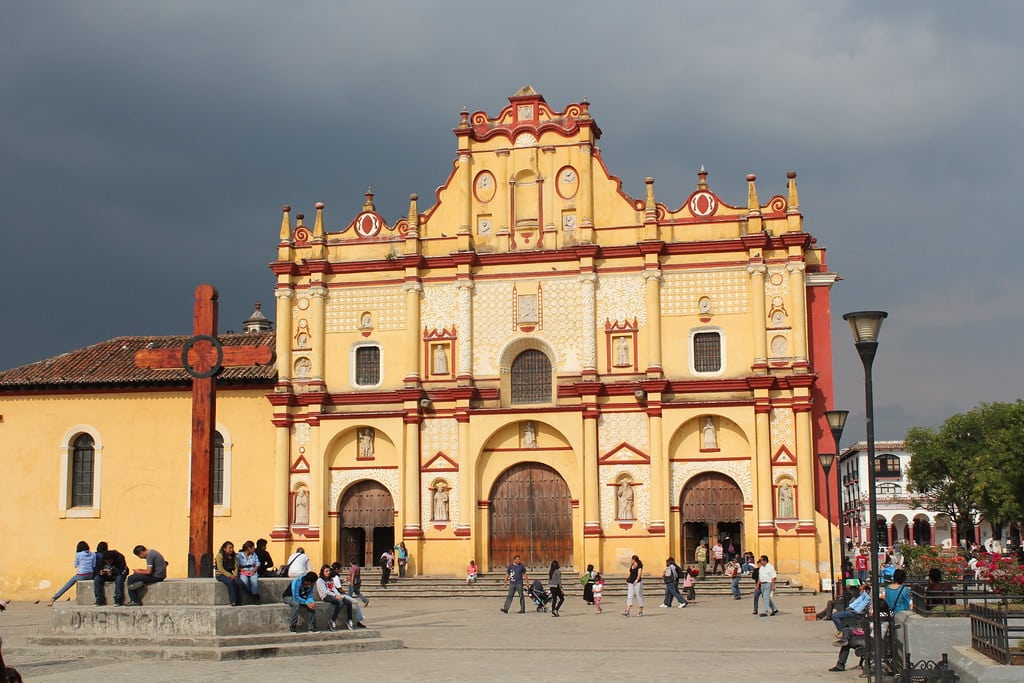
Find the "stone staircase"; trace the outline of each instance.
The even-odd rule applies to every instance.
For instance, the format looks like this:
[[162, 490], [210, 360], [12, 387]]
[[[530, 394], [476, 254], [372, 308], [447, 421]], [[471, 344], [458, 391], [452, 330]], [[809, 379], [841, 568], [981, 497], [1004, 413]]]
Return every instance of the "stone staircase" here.
[[[508, 590], [504, 586], [504, 572], [481, 573], [475, 584], [466, 585], [464, 577], [438, 576], [409, 576], [399, 580], [394, 573], [386, 589], [380, 586], [380, 571], [372, 568], [363, 568], [362, 594], [371, 600], [405, 598], [504, 598]], [[708, 576], [703, 580], [698, 580], [695, 586], [697, 598], [712, 596], [731, 596], [731, 581], [723, 576]], [[626, 575], [605, 575], [604, 599], [626, 599]], [[567, 598], [582, 598], [583, 588], [579, 581], [579, 572], [563, 572], [563, 590]], [[661, 576], [645, 577], [645, 596], [648, 600], [661, 598], [664, 590]], [[775, 585], [779, 595], [810, 595], [814, 592], [780, 578]], [[752, 595], [753, 581], [748, 577], [742, 577], [740, 584], [742, 595], [748, 597]], [[528, 573], [528, 584], [538, 577], [547, 588], [547, 571], [534, 571]]]
[[[70, 649], [75, 655], [108, 658], [140, 658], [227, 660], [377, 650], [402, 649], [403, 641], [383, 638], [380, 631], [372, 628], [331, 632], [326, 630], [332, 606], [317, 602], [316, 625], [323, 631], [290, 633], [288, 626], [291, 608], [284, 604], [281, 596], [289, 581], [283, 578], [261, 579], [261, 603], [231, 607], [225, 588], [213, 579], [173, 579], [150, 585], [144, 590], [142, 607], [120, 607], [112, 605], [113, 584], [106, 584], [107, 606], [95, 606], [91, 581], [79, 583], [77, 601], [56, 603], [53, 609], [51, 634], [29, 639], [32, 646]], [[300, 615], [300, 629], [306, 620]]]

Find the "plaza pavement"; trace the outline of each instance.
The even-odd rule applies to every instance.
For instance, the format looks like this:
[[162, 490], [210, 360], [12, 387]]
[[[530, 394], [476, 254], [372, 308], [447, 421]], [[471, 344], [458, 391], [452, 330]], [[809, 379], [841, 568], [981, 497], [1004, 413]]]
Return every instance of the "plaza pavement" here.
[[536, 612], [528, 602], [526, 614], [518, 614], [515, 602], [509, 615], [500, 613], [501, 601], [486, 598], [376, 599], [366, 610], [366, 623], [383, 631], [383, 636], [404, 639], [404, 650], [219, 662], [173, 661], [119, 661], [76, 658], [73, 651], [47, 651], [28, 645], [28, 637], [49, 630], [50, 609], [43, 604], [13, 603], [0, 618], [6, 660], [29, 681], [93, 680], [108, 683], [248, 680], [301, 682], [328, 679], [406, 681], [543, 681], [666, 680], [848, 681], [858, 679], [858, 671], [828, 673], [837, 656], [831, 622], [805, 622], [802, 611], [804, 603], [822, 607], [825, 596], [785, 596], [779, 616], [762, 618], [753, 615], [749, 591], [739, 602], [728, 596], [709, 596], [684, 609], [659, 609], [661, 591], [649, 591], [645, 618], [622, 618], [623, 601], [608, 602], [601, 616], [577, 597], [567, 599], [559, 618]]

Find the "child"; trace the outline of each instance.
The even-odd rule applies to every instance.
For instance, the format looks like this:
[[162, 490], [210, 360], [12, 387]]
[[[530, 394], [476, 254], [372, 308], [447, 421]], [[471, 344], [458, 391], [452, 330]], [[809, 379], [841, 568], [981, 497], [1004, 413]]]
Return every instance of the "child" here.
[[599, 572], [594, 574], [593, 583], [593, 597], [595, 608], [595, 614], [602, 614], [601, 601], [604, 584], [604, 580]]
[[471, 560], [467, 568], [466, 584], [468, 585], [476, 582], [478, 573], [478, 567], [474, 560]]
[[695, 591], [694, 586], [695, 582], [694, 577], [695, 570], [689, 568], [684, 574], [682, 586], [686, 592], [686, 595], [688, 602], [695, 602]]

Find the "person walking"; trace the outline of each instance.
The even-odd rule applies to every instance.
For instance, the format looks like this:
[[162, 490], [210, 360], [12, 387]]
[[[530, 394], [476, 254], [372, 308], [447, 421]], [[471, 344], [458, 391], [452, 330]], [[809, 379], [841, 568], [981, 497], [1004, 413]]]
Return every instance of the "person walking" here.
[[866, 583], [868, 579], [868, 573], [869, 559], [865, 548], [861, 547], [858, 554], [854, 559], [854, 567], [860, 584]]
[[368, 606], [369, 600], [361, 592], [361, 568], [356, 558], [351, 559], [348, 579], [349, 585], [347, 594], [351, 597], [360, 599], [363, 603], [364, 607]]
[[643, 565], [639, 557], [635, 553], [632, 557], [627, 580], [627, 602], [626, 609], [622, 612], [622, 616], [629, 617], [633, 603], [636, 602], [638, 606], [638, 616], [643, 617], [644, 602], [643, 591]]
[[724, 574], [724, 567], [725, 563], [724, 558], [724, 549], [720, 540], [717, 540], [713, 547], [711, 549], [711, 553], [713, 560], [712, 574], [715, 575], [719, 573], [719, 567], [721, 567]]
[[[773, 601], [773, 595], [776, 583], [777, 573], [773, 565], [770, 564], [767, 554], [760, 557], [760, 565], [758, 577], [758, 584], [760, 588], [761, 596], [761, 603], [760, 605], [762, 610], [770, 610], [770, 615], [775, 616], [779, 611]], [[759, 616], [764, 617], [770, 616], [768, 611], [761, 611]]]
[[504, 606], [500, 609], [503, 613], [507, 614], [512, 603], [514, 594], [518, 593], [520, 604], [520, 608], [519, 613], [525, 613], [525, 607], [524, 586], [526, 579], [526, 567], [522, 564], [519, 554], [513, 556], [512, 563], [508, 566], [505, 578], [504, 585], [508, 588], [508, 592]]
[[397, 558], [399, 573], [399, 578], [405, 578], [409, 557], [408, 550], [404, 541], [401, 541], [397, 547]]
[[734, 599], [739, 601], [741, 598], [741, 594], [739, 584], [742, 573], [739, 563], [734, 560], [730, 560], [725, 566], [724, 572], [726, 577], [730, 578], [731, 582], [731, 588]]
[[604, 580], [599, 572], [594, 574], [593, 581], [592, 595], [596, 614], [601, 614], [602, 612], [601, 603], [604, 584]]
[[586, 570], [581, 576], [580, 581], [583, 587], [583, 598], [586, 603], [592, 605], [594, 602], [593, 590], [595, 573], [593, 564], [588, 564]]
[[562, 589], [562, 583], [560, 565], [557, 560], [553, 560], [549, 569], [549, 585], [548, 585], [552, 603], [551, 611], [553, 617], [560, 617], [559, 610], [565, 600], [564, 593]]
[[386, 549], [382, 554], [380, 558], [381, 571], [381, 587], [386, 588], [389, 581], [390, 575], [394, 565], [394, 556], [390, 550]]
[[680, 569], [673, 558], [669, 557], [666, 561], [666, 567], [663, 574], [663, 579], [665, 586], [665, 593], [663, 602], [660, 607], [671, 608], [673, 598], [677, 599], [679, 608], [685, 608], [687, 605], [687, 601], [680, 593], [678, 589], [678, 583], [680, 579]]

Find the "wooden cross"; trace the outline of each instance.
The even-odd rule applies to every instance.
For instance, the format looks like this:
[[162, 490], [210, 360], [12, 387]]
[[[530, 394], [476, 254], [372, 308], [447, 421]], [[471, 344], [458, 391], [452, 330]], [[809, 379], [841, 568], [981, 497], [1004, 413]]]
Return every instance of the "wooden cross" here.
[[192, 378], [192, 423], [190, 511], [188, 577], [212, 577], [213, 539], [213, 454], [216, 419], [216, 376], [222, 368], [268, 364], [274, 361], [274, 350], [265, 346], [223, 346], [217, 337], [218, 293], [212, 285], [200, 284], [195, 291], [193, 335], [181, 348], [143, 349], [136, 353], [135, 362], [138, 367], [152, 369], [184, 369]]

